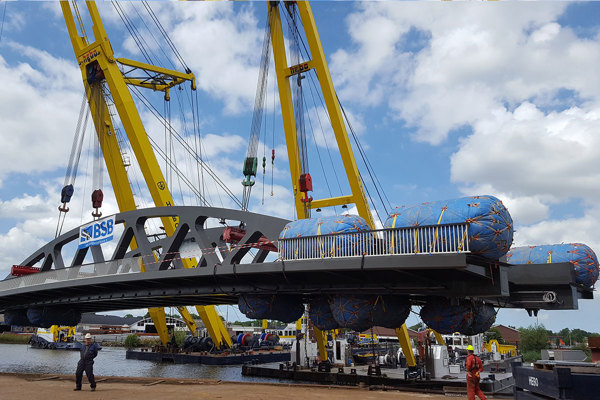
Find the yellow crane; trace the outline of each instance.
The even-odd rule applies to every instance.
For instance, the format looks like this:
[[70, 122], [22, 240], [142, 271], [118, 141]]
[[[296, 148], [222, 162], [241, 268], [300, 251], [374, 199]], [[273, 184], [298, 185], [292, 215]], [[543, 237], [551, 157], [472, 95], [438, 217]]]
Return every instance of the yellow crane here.
[[[295, 205], [298, 219], [309, 218], [311, 209], [351, 204], [356, 205], [359, 215], [367, 221], [372, 230], [376, 228], [355, 159], [341, 109], [332, 80], [311, 7], [308, 1], [284, 2], [284, 6], [290, 10], [297, 7], [312, 59], [297, 65], [288, 65], [282, 28], [280, 9], [280, 2], [267, 2], [274, 60], [290, 168]], [[348, 195], [330, 198], [316, 199], [309, 197], [306, 189], [307, 171], [303, 171], [302, 166], [290, 82], [290, 78], [311, 70], [315, 70], [320, 86], [351, 191]], [[409, 366], [415, 366], [416, 362], [410, 343], [407, 327], [404, 323], [396, 332]], [[326, 337], [321, 331], [315, 328], [321, 361], [327, 360]]]
[[[77, 3], [73, 1], [71, 6], [68, 1], [62, 0], [61, 6], [70, 38], [81, 73], [95, 128], [120, 212], [134, 210], [136, 206], [124, 162], [106, 100], [102, 92], [102, 84], [105, 82], [112, 96], [119, 118], [136, 157], [155, 206], [174, 206], [173, 199], [155, 155], [128, 86], [132, 85], [164, 92], [167, 101], [170, 89], [185, 82], [190, 82], [192, 89], [196, 89], [194, 75], [190, 72], [180, 72], [122, 58], [116, 58], [106, 32], [95, 2], [87, 0], [86, 4], [93, 26], [93, 38], [88, 38]], [[223, 322], [213, 306], [197, 306], [196, 309], [217, 347], [226, 345], [231, 346], [231, 339]], [[164, 308], [151, 308], [149, 311], [162, 341], [165, 345], [169, 339]], [[126, 75], [121, 71], [120, 66], [126, 66], [147, 73], [151, 78], [143, 81]], [[198, 329], [186, 307], [177, 307], [190, 330], [194, 333]], [[177, 225], [177, 219], [166, 217], [161, 220], [167, 235], [173, 235]], [[189, 259], [183, 259], [184, 267], [190, 268], [198, 264]], [[79, 22], [80, 31], [78, 31], [75, 19]]]
[[[312, 59], [297, 65], [288, 66], [282, 28], [279, 2], [267, 2], [270, 31], [292, 182], [295, 206], [298, 218], [308, 218], [312, 209], [351, 204], [356, 205], [359, 215], [367, 221], [372, 229], [376, 228], [365, 193], [331, 77], [310, 4], [306, 1], [285, 2], [285, 7], [297, 7], [309, 47]], [[105, 80], [111, 93], [122, 124], [140, 165], [146, 183], [156, 206], [173, 206], [173, 200], [155, 156], [127, 85], [133, 85], [165, 92], [166, 99], [170, 88], [189, 81], [195, 90], [195, 79], [192, 73], [174, 71], [135, 61], [115, 57], [95, 3], [91, 1], [86, 2], [93, 25], [94, 41], [89, 41], [83, 27], [77, 4], [73, 1], [73, 8], [81, 29], [81, 36], [78, 31], [69, 1], [62, 0], [61, 5], [75, 54], [79, 64], [98, 137], [120, 210], [127, 211], [136, 208], [132, 192], [105, 99], [101, 94], [99, 81]], [[289, 79], [311, 69], [316, 71], [320, 86], [351, 191], [350, 194], [332, 198], [314, 199], [308, 197], [308, 191], [312, 191], [309, 174], [302, 169], [291, 90]], [[217, 346], [231, 343], [225, 327], [213, 306], [200, 306], [196, 308]], [[119, 64], [143, 70], [162, 79], [141, 81], [127, 77], [119, 70]], [[415, 364], [406, 326], [395, 329], [409, 365]], [[164, 309], [149, 309], [163, 343], [168, 339], [165, 318]], [[321, 360], [326, 360], [325, 335], [316, 329]], [[177, 221], [170, 218], [162, 219], [167, 236], [174, 233]], [[195, 331], [196, 327], [185, 308], [178, 308], [191, 331]], [[184, 260], [185, 267], [192, 267], [193, 263], [189, 260]]]

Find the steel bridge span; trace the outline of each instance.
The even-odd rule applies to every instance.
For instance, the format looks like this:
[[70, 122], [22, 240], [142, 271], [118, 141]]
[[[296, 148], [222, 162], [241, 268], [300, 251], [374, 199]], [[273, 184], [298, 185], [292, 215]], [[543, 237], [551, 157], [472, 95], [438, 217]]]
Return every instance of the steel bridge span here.
[[[0, 282], [0, 311], [24, 309], [31, 307], [67, 307], [85, 312], [184, 305], [236, 304], [241, 294], [300, 294], [307, 300], [316, 295], [345, 293], [400, 294], [409, 296], [414, 304], [422, 304], [431, 296], [454, 298], [481, 298], [499, 307], [523, 308], [528, 310], [551, 309], [577, 309], [579, 299], [593, 299], [592, 290], [576, 286], [572, 266], [566, 263], [515, 266], [483, 259], [470, 254], [464, 243], [437, 242], [437, 236], [444, 229], [454, 234], [449, 237], [463, 237], [468, 224], [390, 229], [358, 233], [277, 240], [287, 220], [236, 210], [200, 207], [160, 207], [120, 213], [114, 216], [120, 232], [114, 242], [78, 250], [75, 245], [79, 238], [79, 228], [73, 229], [39, 249], [20, 264], [26, 266], [39, 266], [41, 272], [21, 277], [12, 277]], [[176, 231], [170, 238], [147, 235], [147, 222], [158, 218], [175, 218], [179, 224]], [[336, 246], [344, 235], [356, 240], [361, 234], [371, 245], [353, 249]], [[182, 258], [196, 258], [197, 267], [189, 269], [183, 268]], [[229, 226], [237, 228], [237, 240], [228, 240], [232, 235]], [[134, 250], [128, 250], [134, 239], [138, 247]], [[393, 247], [389, 245], [390, 239], [397, 241]]]

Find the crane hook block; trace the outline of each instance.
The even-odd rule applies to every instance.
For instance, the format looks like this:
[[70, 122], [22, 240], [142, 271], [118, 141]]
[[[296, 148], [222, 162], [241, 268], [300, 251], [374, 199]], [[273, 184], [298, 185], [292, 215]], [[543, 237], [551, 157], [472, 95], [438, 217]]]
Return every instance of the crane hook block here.
[[256, 176], [257, 168], [257, 161], [258, 163], [257, 157], [248, 157], [245, 159], [243, 173], [246, 177], [252, 176]]
[[61, 191], [61, 203], [69, 203], [74, 193], [74, 188], [72, 184], [71, 184], [64, 186]]
[[305, 174], [300, 175], [299, 182], [299, 191], [305, 193], [309, 191], [313, 191], [312, 179], [310, 174], [309, 173], [305, 173]]
[[93, 208], [97, 209], [102, 207], [103, 197], [103, 193], [101, 189], [97, 189], [92, 192], [92, 196], [91, 196]]
[[306, 203], [310, 203], [313, 199], [311, 195], [309, 198], [308, 192], [313, 190], [312, 179], [309, 173], [304, 173], [306, 174], [301, 174], [299, 178], [299, 191], [304, 194], [304, 199], [303, 197], [302, 202]]
[[256, 183], [250, 177], [256, 176], [257, 170], [258, 161], [257, 157], [246, 157], [244, 164], [243, 173], [246, 178], [242, 183], [243, 186], [252, 186]]

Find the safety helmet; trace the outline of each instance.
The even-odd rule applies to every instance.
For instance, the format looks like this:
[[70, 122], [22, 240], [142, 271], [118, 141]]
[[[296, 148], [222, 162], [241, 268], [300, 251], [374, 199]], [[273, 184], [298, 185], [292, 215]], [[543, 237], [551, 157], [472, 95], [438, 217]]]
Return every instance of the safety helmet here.
[[85, 335], [85, 339], [91, 339], [91, 335], [92, 334], [88, 333]]
[[468, 351], [474, 351], [474, 349], [472, 345], [468, 345], [467, 348]]

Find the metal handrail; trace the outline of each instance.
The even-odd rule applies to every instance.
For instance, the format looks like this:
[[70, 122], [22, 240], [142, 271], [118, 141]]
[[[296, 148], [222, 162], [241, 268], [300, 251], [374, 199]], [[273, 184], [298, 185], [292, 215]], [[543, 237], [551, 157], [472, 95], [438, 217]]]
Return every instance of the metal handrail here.
[[383, 229], [329, 234], [279, 239], [279, 257], [283, 260], [321, 259], [328, 258], [390, 255], [464, 253], [469, 252], [468, 223], [446, 224]]
[[53, 269], [48, 271], [36, 273], [16, 278], [8, 279], [0, 282], [0, 291], [47, 284], [69, 280], [90, 278], [94, 277], [117, 274], [136, 273], [141, 272], [142, 261], [142, 257], [134, 257], [101, 263], [88, 264], [60, 269]]

